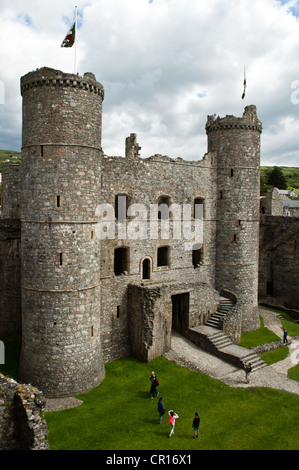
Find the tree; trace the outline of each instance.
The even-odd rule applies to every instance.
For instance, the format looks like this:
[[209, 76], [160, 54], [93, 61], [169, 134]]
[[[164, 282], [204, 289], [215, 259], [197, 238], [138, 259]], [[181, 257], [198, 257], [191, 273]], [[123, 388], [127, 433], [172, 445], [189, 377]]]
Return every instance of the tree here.
[[270, 190], [270, 186], [268, 184], [267, 175], [262, 173], [261, 172], [260, 179], [260, 195], [262, 196], [266, 195], [269, 190]]
[[279, 189], [287, 189], [287, 180], [281, 168], [280, 168], [276, 166], [268, 173], [267, 178], [267, 184], [272, 187], [275, 187]]

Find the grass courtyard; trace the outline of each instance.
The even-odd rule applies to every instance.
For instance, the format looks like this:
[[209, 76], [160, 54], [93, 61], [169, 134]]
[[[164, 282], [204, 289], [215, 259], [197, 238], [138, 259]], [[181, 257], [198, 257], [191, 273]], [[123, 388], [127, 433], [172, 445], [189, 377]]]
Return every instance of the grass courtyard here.
[[[86, 450], [252, 450], [299, 450], [299, 396], [266, 388], [231, 388], [223, 383], [197, 372], [190, 371], [160, 357], [147, 365], [132, 358], [125, 358], [106, 365], [106, 377], [100, 385], [88, 393], [78, 396], [85, 403], [77, 408], [62, 411], [46, 413], [51, 449]], [[174, 436], [168, 437], [170, 426], [165, 414], [162, 424], [158, 425], [157, 398], [151, 399], [148, 395], [151, 370], [155, 371], [160, 381], [160, 393], [164, 398], [166, 410], [173, 409], [178, 413]], [[196, 411], [201, 416], [200, 439], [193, 439], [192, 419]]]
[[[77, 397], [84, 402], [78, 408], [46, 413], [51, 450], [170, 450], [299, 450], [299, 396], [273, 389], [252, 387], [246, 388], [232, 388], [222, 382], [200, 373], [179, 366], [161, 357], [147, 364], [129, 357], [106, 364], [106, 376], [100, 385], [92, 390]], [[162, 424], [158, 424], [157, 398], [151, 399], [148, 394], [150, 387], [150, 376], [152, 369], [156, 373], [160, 382], [159, 391], [164, 400], [166, 411], [172, 409], [180, 415], [176, 424], [174, 437], [169, 438], [168, 416], [164, 415]], [[12, 338], [6, 341], [7, 362], [5, 366], [0, 366], [1, 372], [12, 377], [16, 377], [19, 348], [19, 338]], [[249, 348], [252, 344], [278, 340], [261, 323], [261, 327], [258, 331], [243, 335], [242, 340]], [[192, 423], [195, 411], [201, 416], [200, 437], [194, 440]], [[287, 351], [285, 347], [275, 350], [268, 360], [270, 364], [287, 356]], [[299, 325], [290, 325], [288, 321], [285, 325], [292, 336], [299, 335]]]

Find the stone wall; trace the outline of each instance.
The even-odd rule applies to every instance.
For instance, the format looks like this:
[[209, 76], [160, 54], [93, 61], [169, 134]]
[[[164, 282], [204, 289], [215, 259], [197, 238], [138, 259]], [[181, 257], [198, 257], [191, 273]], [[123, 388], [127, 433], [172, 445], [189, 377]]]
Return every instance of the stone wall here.
[[143, 361], [149, 361], [163, 354], [171, 348], [171, 338], [172, 328], [187, 338], [190, 328], [203, 324], [209, 311], [211, 314], [215, 312], [219, 303], [219, 293], [206, 284], [193, 282], [172, 282], [170, 283], [151, 283], [147, 285], [130, 285], [128, 294], [129, 314], [129, 331], [131, 343], [131, 352], [134, 356]]
[[21, 255], [20, 251], [21, 237], [20, 221], [15, 219], [0, 219], [0, 337], [10, 336], [21, 332]]
[[262, 215], [260, 225], [260, 250], [259, 273], [259, 296], [261, 301], [266, 298], [268, 302], [278, 306], [281, 305], [290, 309], [295, 309], [299, 310], [299, 286], [298, 282], [299, 274], [299, 222], [298, 218], [268, 216]]
[[283, 196], [279, 194], [279, 190], [276, 188], [274, 188], [266, 194], [266, 196], [261, 197], [261, 202], [260, 200], [261, 208], [261, 213], [263, 214], [275, 216], [282, 216], [283, 214]]
[[[113, 211], [112, 222], [116, 234], [101, 240], [101, 324], [103, 353], [105, 362], [111, 361], [130, 353], [130, 337], [128, 333], [129, 314], [135, 308], [128, 299], [128, 286], [132, 284], [148, 284], [190, 282], [204, 283], [210, 287], [212, 292], [214, 287], [215, 243], [215, 208], [214, 199], [216, 192], [216, 170], [211, 161], [211, 156], [207, 155], [197, 162], [188, 162], [181, 159], [172, 159], [166, 156], [156, 155], [146, 159], [139, 158], [137, 154], [132, 155], [129, 138], [127, 142], [127, 158], [104, 156], [102, 160], [102, 179], [101, 198], [102, 204], [109, 204]], [[169, 205], [177, 205], [182, 209], [184, 204], [190, 206], [193, 223], [194, 221], [194, 200], [199, 197], [204, 204], [203, 237], [203, 255], [199, 265], [194, 267], [192, 261], [192, 241], [184, 238], [183, 227], [180, 223], [181, 239], [177, 239], [173, 231], [174, 224], [178, 219], [170, 213], [169, 232], [167, 238], [161, 239], [161, 230], [162, 220], [158, 220], [158, 237], [151, 237], [150, 206], [158, 203], [160, 196], [169, 196]], [[120, 231], [117, 221], [114, 217], [116, 195], [127, 195], [129, 210], [137, 209], [139, 203], [146, 210], [146, 214], [130, 213]], [[128, 262], [125, 272], [121, 275], [114, 275], [114, 257], [115, 249], [120, 247], [128, 248]], [[169, 246], [168, 266], [158, 266], [157, 253], [160, 246]], [[149, 260], [150, 268], [150, 280], [143, 281], [142, 266], [145, 259]], [[203, 299], [202, 304], [197, 313], [199, 316], [209, 312]], [[140, 149], [133, 134], [132, 139], [133, 150]], [[104, 222], [101, 231], [106, 227]], [[135, 232], [134, 227], [140, 231]]]
[[[32, 383], [43, 391], [47, 397], [66, 396], [85, 391], [100, 383], [105, 374], [104, 364], [132, 353], [143, 360], [151, 360], [168, 349], [172, 327], [186, 336], [189, 328], [200, 324], [217, 309], [220, 289], [227, 289], [236, 296], [243, 330], [254, 329], [256, 321], [259, 206], [259, 166], [261, 125], [254, 106], [246, 107], [242, 118], [228, 116], [215, 122], [209, 117], [206, 129], [208, 136], [208, 153], [194, 162], [157, 155], [142, 159], [136, 134], [131, 134], [125, 141], [125, 158], [105, 156], [101, 147], [103, 87], [90, 72], [80, 76], [44, 67], [21, 77], [21, 90], [23, 105], [22, 163], [20, 169], [20, 188], [7, 197], [7, 207], [18, 208], [17, 194], [21, 194], [22, 342], [19, 380]], [[172, 209], [169, 220], [157, 219], [153, 221], [151, 208], [163, 204]], [[117, 201], [124, 197], [128, 211], [122, 223], [117, 212]], [[199, 203], [203, 209], [203, 219], [197, 222], [194, 205]], [[185, 233], [185, 208], [189, 209], [189, 232]], [[109, 232], [109, 223], [104, 220], [110, 209], [113, 232]], [[197, 225], [197, 237], [189, 237]], [[170, 233], [162, 232], [167, 225]]]
[[2, 209], [1, 218], [14, 219], [20, 218], [21, 210], [21, 196], [20, 191], [21, 187], [20, 182], [20, 168], [21, 170], [20, 162], [3, 162], [2, 167], [2, 184], [1, 191]]
[[42, 393], [37, 389], [32, 386], [20, 384], [11, 379], [7, 378], [0, 373], [0, 450], [49, 450], [47, 425], [44, 418], [45, 404], [45, 400]]

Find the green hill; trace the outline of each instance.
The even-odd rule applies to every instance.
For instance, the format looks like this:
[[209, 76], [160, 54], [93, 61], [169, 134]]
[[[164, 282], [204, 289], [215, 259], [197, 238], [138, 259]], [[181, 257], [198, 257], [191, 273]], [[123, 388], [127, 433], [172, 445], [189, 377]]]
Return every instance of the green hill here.
[[6, 150], [0, 150], [0, 173], [2, 168], [2, 163], [6, 161], [7, 160], [14, 162], [20, 161], [21, 159], [21, 152]]

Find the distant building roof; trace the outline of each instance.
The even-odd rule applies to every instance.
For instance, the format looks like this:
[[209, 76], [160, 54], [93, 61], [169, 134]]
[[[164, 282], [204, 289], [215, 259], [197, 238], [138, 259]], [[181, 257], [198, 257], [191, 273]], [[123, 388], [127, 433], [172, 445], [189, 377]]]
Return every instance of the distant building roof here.
[[279, 190], [281, 189], [278, 190], [280, 195], [285, 196], [290, 196], [297, 197], [298, 195], [297, 191], [295, 189], [289, 190]]
[[285, 207], [298, 208], [299, 210], [299, 199], [293, 200], [288, 198], [284, 198], [283, 201], [283, 206]]

